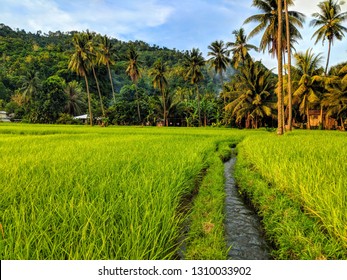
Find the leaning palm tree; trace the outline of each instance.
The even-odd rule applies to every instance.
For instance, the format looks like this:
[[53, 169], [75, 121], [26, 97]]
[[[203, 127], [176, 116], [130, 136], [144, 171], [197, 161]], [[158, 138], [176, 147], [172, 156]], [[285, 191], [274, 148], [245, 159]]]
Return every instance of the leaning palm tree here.
[[339, 2], [331, 0], [326, 0], [318, 4], [320, 11], [319, 13], [314, 13], [311, 15], [315, 18], [310, 22], [310, 26], [318, 27], [318, 31], [317, 29], [311, 38], [316, 37], [315, 45], [320, 41], [325, 42], [323, 41], [328, 40], [328, 54], [324, 73], [327, 75], [328, 66], [330, 57], [331, 47], [335, 39], [341, 40], [344, 35], [344, 32], [347, 32], [347, 28], [341, 24], [347, 19], [347, 12], [341, 12], [341, 6], [344, 2]]
[[319, 67], [322, 61], [322, 58], [320, 54], [316, 55], [313, 54], [311, 49], [308, 49], [305, 53], [299, 52], [294, 55], [296, 62], [295, 68], [293, 66], [294, 75], [293, 84], [296, 89], [293, 94], [294, 102], [299, 104], [299, 111], [301, 115], [306, 116], [307, 126], [308, 130], [310, 128], [309, 115], [309, 110], [312, 105], [319, 103], [320, 83], [323, 79], [321, 75], [323, 70]]
[[246, 59], [247, 59], [251, 58], [248, 52], [252, 49], [258, 51], [258, 49], [256, 46], [247, 43], [247, 37], [243, 28], [239, 28], [241, 29], [235, 30], [231, 33], [235, 36], [235, 41], [233, 42], [228, 42], [226, 46], [231, 47], [232, 57], [232, 63], [235, 69], [237, 69], [240, 63], [245, 64]]
[[139, 123], [141, 123], [141, 119], [139, 101], [137, 86], [138, 81], [141, 76], [140, 67], [139, 55], [135, 48], [131, 46], [127, 54], [128, 62], [128, 66], [126, 70], [126, 72], [129, 76], [135, 86], [135, 91], [137, 103], [137, 107], [138, 119]]
[[[213, 68], [214, 68], [215, 72], [219, 74], [220, 75], [221, 85], [222, 89], [223, 87], [223, 72], [226, 71], [227, 66], [231, 63], [231, 61], [229, 57], [229, 52], [226, 47], [223, 41], [214, 41], [208, 46], [209, 52], [208, 51], [208, 56], [212, 56], [211, 57], [208, 61]], [[224, 102], [225, 104], [225, 100], [224, 98]]]
[[99, 56], [99, 63], [105, 65], [106, 65], [107, 68], [112, 91], [112, 95], [114, 103], [116, 102], [115, 99], [115, 95], [112, 77], [110, 66], [110, 65], [114, 64], [114, 61], [112, 59], [111, 48], [112, 50], [112, 44], [110, 40], [107, 36], [103, 36], [101, 39]]
[[152, 70], [151, 69], [150, 74], [153, 78], [153, 80], [152, 80], [154, 88], [158, 88], [160, 90], [162, 97], [163, 112], [164, 122], [165, 126], [168, 126], [168, 123], [166, 106], [165, 89], [167, 88], [168, 84], [168, 82], [166, 76], [165, 77], [166, 71], [166, 66], [161, 59], [158, 59], [155, 63]]
[[89, 45], [89, 41], [87, 35], [83, 33], [76, 33], [73, 38], [73, 42], [75, 50], [70, 59], [68, 67], [70, 70], [76, 72], [76, 74], [84, 78], [85, 82], [88, 99], [89, 117], [91, 127], [93, 124], [93, 119], [91, 105], [91, 99], [87, 74], [90, 68], [89, 55], [88, 57]]
[[186, 53], [184, 61], [184, 65], [186, 69], [185, 79], [190, 80], [191, 84], [195, 85], [197, 97], [198, 105], [199, 126], [201, 126], [201, 121], [200, 100], [200, 96], [199, 92], [198, 83], [204, 79], [204, 77], [202, 73], [202, 69], [205, 65], [205, 61], [199, 49], [197, 49], [193, 48], [192, 50]]

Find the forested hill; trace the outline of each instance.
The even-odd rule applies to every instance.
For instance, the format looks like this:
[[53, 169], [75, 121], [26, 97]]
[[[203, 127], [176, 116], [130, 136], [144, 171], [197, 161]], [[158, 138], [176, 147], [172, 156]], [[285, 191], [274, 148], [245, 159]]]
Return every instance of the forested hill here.
[[[52, 123], [59, 121], [63, 122], [75, 115], [87, 113], [88, 106], [85, 81], [83, 77], [68, 67], [72, 57], [76, 50], [73, 39], [75, 34], [83, 34], [87, 33], [93, 46], [87, 45], [93, 50], [95, 59], [94, 64], [88, 71], [87, 75], [91, 97], [91, 106], [95, 116], [104, 116], [114, 123], [123, 124], [134, 124], [148, 122], [155, 123], [163, 113], [163, 105], [160, 99], [161, 89], [153, 84], [153, 69], [159, 58], [164, 62], [166, 83], [165, 92], [166, 114], [173, 119], [190, 119], [196, 123], [194, 104], [186, 104], [186, 108], [179, 110], [184, 100], [191, 103], [195, 102], [195, 87], [188, 78], [184, 70], [184, 59], [188, 52], [168, 49], [164, 47], [152, 46], [143, 41], [125, 42], [89, 31], [83, 32], [60, 32], [60, 31], [44, 33], [40, 31], [33, 33], [18, 29], [14, 30], [4, 24], [0, 24], [0, 110], [6, 110], [14, 118], [29, 122]], [[209, 115], [216, 114], [218, 93], [220, 90], [214, 80], [216, 75], [213, 70], [203, 67], [202, 72], [203, 78], [199, 84], [202, 94], [212, 96], [215, 110], [209, 109]], [[139, 77], [134, 81], [127, 70], [130, 61], [129, 50], [133, 50], [138, 55], [137, 66], [139, 70]], [[106, 37], [108, 41], [110, 74], [106, 63], [102, 63], [97, 57], [98, 48]], [[97, 87], [99, 83], [100, 94]]]

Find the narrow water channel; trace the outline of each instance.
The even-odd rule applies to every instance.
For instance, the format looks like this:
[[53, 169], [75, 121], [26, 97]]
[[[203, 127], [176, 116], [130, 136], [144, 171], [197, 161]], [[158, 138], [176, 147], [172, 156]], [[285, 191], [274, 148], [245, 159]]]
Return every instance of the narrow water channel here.
[[228, 259], [241, 260], [265, 260], [270, 259], [270, 250], [264, 237], [260, 220], [255, 211], [248, 206], [238, 191], [233, 175], [233, 171], [236, 160], [233, 156], [229, 161], [225, 163], [224, 175], [226, 180], [225, 184], [226, 198], [226, 207], [225, 211], [226, 215], [225, 221], [226, 237], [227, 245], [232, 247], [228, 253]]

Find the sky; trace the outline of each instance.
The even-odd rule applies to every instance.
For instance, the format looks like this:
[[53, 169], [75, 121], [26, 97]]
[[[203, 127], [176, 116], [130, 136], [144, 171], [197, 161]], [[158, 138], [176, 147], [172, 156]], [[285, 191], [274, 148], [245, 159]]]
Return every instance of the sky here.
[[[254, 28], [254, 24], [242, 25], [246, 18], [260, 12], [252, 4], [252, 0], [0, 0], [0, 22], [14, 29], [18, 28], [35, 33], [39, 30], [45, 33], [52, 31], [84, 31], [88, 29], [95, 32], [125, 41], [141, 40], [150, 44], [180, 50], [189, 50], [193, 48], [199, 48], [207, 58], [208, 47], [214, 40], [222, 40], [227, 43], [234, 40], [232, 32], [242, 26], [248, 34]], [[315, 54], [321, 53], [325, 61], [327, 54], [327, 43], [323, 46], [321, 42], [314, 44], [315, 40], [311, 38], [314, 31], [314, 27], [309, 27], [309, 23], [312, 19], [311, 14], [318, 11], [317, 4], [322, 0], [294, 0], [295, 5], [289, 9], [302, 12], [307, 16], [304, 28], [300, 30], [303, 38], [295, 47], [297, 51], [305, 51], [311, 47]], [[330, 66], [347, 60], [347, 35], [342, 41], [335, 41], [332, 49]], [[269, 54], [250, 52], [255, 59], [260, 60], [269, 68], [276, 68], [277, 62]], [[257, 36], [248, 41], [257, 46], [261, 37]], [[342, 10], [347, 12], [347, 4], [343, 4]]]

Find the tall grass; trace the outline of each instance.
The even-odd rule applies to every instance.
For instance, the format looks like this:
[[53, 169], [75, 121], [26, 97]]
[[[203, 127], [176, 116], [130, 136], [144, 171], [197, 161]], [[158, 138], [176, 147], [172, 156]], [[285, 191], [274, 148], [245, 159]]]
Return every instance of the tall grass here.
[[206, 163], [208, 155], [216, 149], [216, 141], [225, 138], [215, 131], [144, 128], [81, 128], [53, 126], [0, 126], [0, 152], [1, 156], [0, 169], [0, 221], [4, 234], [0, 234], [0, 259], [169, 259], [175, 256], [184, 215], [178, 211], [182, 196], [194, 189], [194, 181]]
[[[262, 137], [249, 137], [239, 145], [239, 149], [242, 162], [247, 164], [251, 169], [259, 174], [268, 185], [261, 188], [272, 188], [277, 191], [273, 195], [273, 200], [283, 195], [291, 200], [307, 216], [312, 218], [318, 226], [322, 234], [331, 240], [335, 244], [323, 250], [323, 255], [330, 258], [336, 258], [341, 257], [341, 251], [347, 251], [347, 185], [346, 181], [347, 167], [346, 157], [347, 153], [347, 139], [345, 133], [321, 131], [297, 131], [287, 134], [283, 137], [269, 134]], [[306, 251], [312, 249], [317, 240], [308, 238]], [[244, 180], [245, 173], [242, 168], [238, 175], [240, 181]], [[269, 207], [271, 201], [260, 203]], [[295, 232], [297, 225], [293, 224], [291, 229]], [[282, 221], [278, 221], [278, 229], [281, 222], [285, 223], [284, 216]], [[285, 202], [281, 208], [289, 207]], [[291, 244], [287, 247], [295, 247], [295, 244]], [[308, 230], [314, 232], [311, 226]], [[253, 183], [249, 182], [252, 188]], [[255, 192], [257, 187], [253, 187]], [[296, 256], [300, 258], [300, 253]]]

